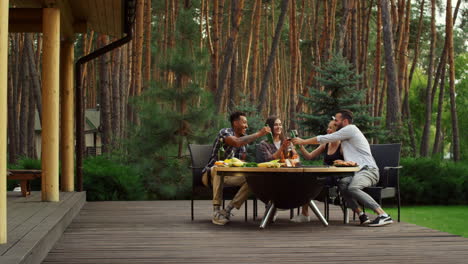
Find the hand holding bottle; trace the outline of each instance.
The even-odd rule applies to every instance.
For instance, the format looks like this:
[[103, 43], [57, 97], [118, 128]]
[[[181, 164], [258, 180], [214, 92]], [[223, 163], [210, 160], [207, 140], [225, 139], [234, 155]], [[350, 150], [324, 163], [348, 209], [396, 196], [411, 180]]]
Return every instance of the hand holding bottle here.
[[267, 125], [265, 126], [261, 129], [259, 130], [260, 136], [264, 136], [268, 134], [269, 132], [271, 135], [271, 128]]
[[292, 139], [291, 140], [294, 145], [302, 145], [304, 144], [304, 140], [298, 137], [296, 137]]

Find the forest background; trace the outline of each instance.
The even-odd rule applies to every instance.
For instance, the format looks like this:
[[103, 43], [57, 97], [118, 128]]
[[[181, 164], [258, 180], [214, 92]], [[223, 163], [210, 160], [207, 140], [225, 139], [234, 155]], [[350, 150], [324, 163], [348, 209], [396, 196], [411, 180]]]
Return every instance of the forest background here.
[[[85, 162], [85, 186], [90, 200], [129, 199], [169, 199], [189, 197], [191, 183], [187, 145], [191, 143], [211, 143], [218, 130], [229, 125], [226, 120], [229, 112], [238, 109], [248, 113], [251, 134], [262, 126], [267, 116], [276, 115], [285, 123], [285, 130], [298, 129], [301, 136], [306, 137], [322, 133], [331, 115], [339, 108], [350, 108], [358, 114], [357, 122], [372, 143], [403, 142], [402, 183], [409, 192], [419, 191], [420, 197], [409, 195], [403, 200], [409, 203], [466, 203], [468, 199], [468, 132], [468, 119], [468, 94], [467, 5], [460, 0], [250, 0], [167, 0], [161, 1], [137, 0], [134, 39], [127, 45], [86, 64], [81, 77], [85, 93], [86, 107], [100, 109], [100, 129], [103, 157], [89, 157]], [[40, 103], [42, 42], [41, 34], [10, 34], [8, 129], [9, 136], [8, 155], [10, 167], [37, 167], [34, 123], [42, 108]], [[116, 39], [90, 31], [76, 38], [75, 58], [79, 58]], [[435, 188], [439, 188], [447, 197], [426, 198]]]

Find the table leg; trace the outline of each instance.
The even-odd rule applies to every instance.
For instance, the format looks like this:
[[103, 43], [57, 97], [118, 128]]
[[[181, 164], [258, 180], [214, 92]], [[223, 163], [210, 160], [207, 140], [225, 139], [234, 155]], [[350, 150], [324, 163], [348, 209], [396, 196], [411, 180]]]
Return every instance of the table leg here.
[[320, 221], [321, 221], [324, 226], [328, 226], [328, 222], [327, 221], [323, 216], [319, 210], [318, 208], [313, 201], [314, 200], [310, 200], [308, 206], [312, 209], [314, 213]]
[[26, 180], [22, 180], [21, 179], [20, 184], [22, 195], [23, 197], [27, 197], [30, 194], [28, 188], [28, 181]]
[[263, 218], [260, 225], [260, 228], [263, 229], [265, 228], [274, 216], [274, 214], [276, 210], [276, 208], [273, 202], [270, 202], [266, 210]]

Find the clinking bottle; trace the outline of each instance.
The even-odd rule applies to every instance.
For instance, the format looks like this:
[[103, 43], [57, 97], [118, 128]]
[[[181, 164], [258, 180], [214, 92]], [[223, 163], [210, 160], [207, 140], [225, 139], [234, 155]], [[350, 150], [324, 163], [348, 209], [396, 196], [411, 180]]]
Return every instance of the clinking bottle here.
[[[274, 144], [272, 132], [268, 132], [266, 136], [267, 136], [267, 142], [271, 144]], [[265, 124], [265, 126], [268, 126], [268, 124]]]

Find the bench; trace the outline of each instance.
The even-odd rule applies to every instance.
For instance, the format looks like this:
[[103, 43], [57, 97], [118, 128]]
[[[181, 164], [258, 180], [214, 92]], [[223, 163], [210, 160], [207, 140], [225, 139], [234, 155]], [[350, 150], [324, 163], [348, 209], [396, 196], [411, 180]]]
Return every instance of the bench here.
[[19, 180], [20, 182], [21, 190], [23, 198], [24, 197], [28, 197], [26, 196], [30, 195], [31, 191], [30, 181], [41, 177], [42, 171], [40, 170], [8, 170], [8, 173], [7, 178], [10, 180]]

